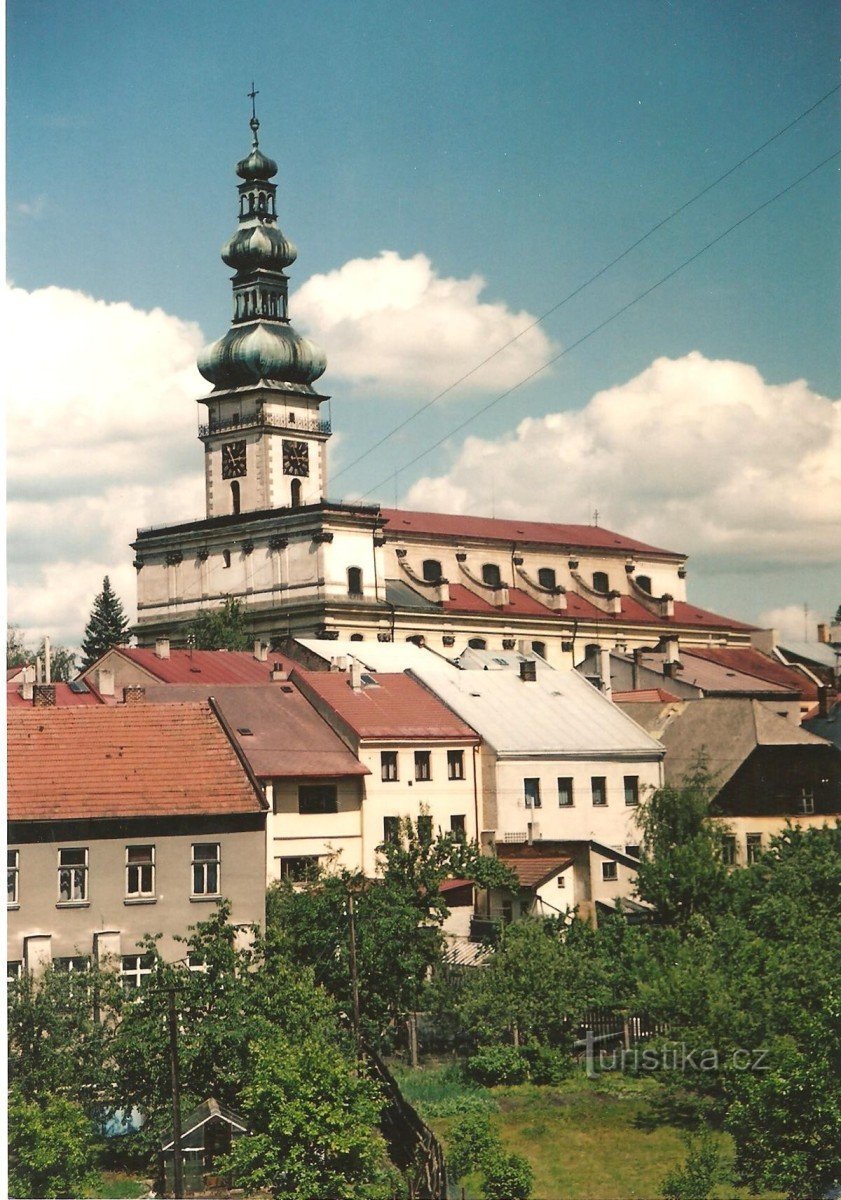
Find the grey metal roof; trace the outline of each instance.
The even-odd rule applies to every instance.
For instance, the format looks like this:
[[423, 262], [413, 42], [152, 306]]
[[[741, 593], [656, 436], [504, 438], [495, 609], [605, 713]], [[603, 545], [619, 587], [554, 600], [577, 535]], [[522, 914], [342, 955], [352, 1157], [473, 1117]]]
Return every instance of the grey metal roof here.
[[468, 647], [458, 657], [455, 661], [461, 667], [466, 670], [510, 670], [519, 671], [520, 664], [525, 661], [535, 662], [538, 670], [555, 670], [542, 657], [534, 653], [525, 654], [515, 651], [497, 651], [481, 650]]
[[780, 642], [778, 648], [784, 657], [791, 654], [824, 667], [833, 669], [838, 665], [841, 653], [828, 643], [800, 641], [789, 639]]
[[369, 670], [379, 673], [399, 673], [423, 664], [455, 673], [459, 668], [436, 652], [407, 641], [389, 642], [380, 642], [375, 639], [356, 642], [345, 640], [326, 641], [318, 639], [300, 637], [295, 640], [302, 646], [328, 662], [341, 662], [353, 657]]
[[399, 579], [386, 579], [385, 583], [386, 589], [386, 602], [400, 608], [415, 608], [440, 611], [440, 606], [414, 589], [404, 581]]

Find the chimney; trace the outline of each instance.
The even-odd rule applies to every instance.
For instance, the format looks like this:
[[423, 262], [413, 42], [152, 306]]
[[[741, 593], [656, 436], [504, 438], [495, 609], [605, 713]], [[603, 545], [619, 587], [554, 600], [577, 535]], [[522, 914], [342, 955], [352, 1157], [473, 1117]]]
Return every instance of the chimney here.
[[537, 665], [535, 659], [527, 659], [520, 662], [519, 675], [520, 679], [524, 682], [536, 682], [537, 674], [536, 667]]
[[600, 684], [600, 689], [607, 699], [612, 699], [612, 691], [610, 667], [610, 652], [608, 648], [604, 646], [599, 646], [598, 651], [598, 657]]
[[20, 693], [24, 700], [33, 701], [33, 688], [35, 677], [35, 671], [33, 666], [27, 666], [23, 668]]
[[825, 644], [829, 644], [829, 626], [825, 623], [819, 623], [817, 626], [817, 639], [819, 643]]
[[35, 683], [40, 685], [43, 681], [43, 666], [41, 657], [37, 655], [35, 662]]
[[825, 718], [829, 716], [829, 688], [825, 685], [819, 685], [818, 690], [818, 700], [819, 716]]
[[49, 685], [51, 682], [51, 657], [50, 640], [48, 635], [45, 635], [44, 640], [45, 677], [45, 683]]
[[39, 683], [34, 685], [33, 692], [33, 703], [34, 707], [54, 707], [56, 702], [56, 690], [54, 684]]
[[353, 691], [358, 691], [362, 690], [362, 664], [354, 658], [351, 658], [349, 666], [349, 685]]
[[170, 657], [170, 642], [168, 637], [160, 637], [156, 639], [155, 648], [155, 653], [156, 657], [162, 660], [168, 660]]
[[640, 689], [640, 669], [643, 652], [642, 648], [638, 647], [633, 650], [632, 677], [632, 689], [636, 691]]
[[673, 678], [681, 668], [679, 657], [679, 640], [675, 637], [668, 637], [663, 639], [664, 659], [663, 672], [666, 677]]
[[268, 654], [268, 645], [257, 639], [254, 643], [254, 648], [253, 652], [255, 660], [266, 663]]
[[97, 672], [96, 679], [96, 686], [101, 695], [106, 696], [115, 696], [115, 683], [114, 672], [111, 668], [100, 667]]
[[133, 705], [145, 703], [146, 690], [144, 686], [140, 685], [130, 685], [123, 688], [123, 702], [127, 705]]
[[272, 666], [271, 677], [272, 682], [284, 682], [288, 680], [288, 672], [283, 668], [283, 664], [280, 662], [274, 662]]

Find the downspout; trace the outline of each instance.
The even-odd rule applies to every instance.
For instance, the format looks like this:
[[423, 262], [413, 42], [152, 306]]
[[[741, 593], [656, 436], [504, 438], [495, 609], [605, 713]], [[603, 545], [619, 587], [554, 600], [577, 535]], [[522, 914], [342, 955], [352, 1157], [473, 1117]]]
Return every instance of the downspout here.
[[475, 745], [472, 747], [473, 757], [473, 780], [474, 802], [474, 814], [477, 844], [479, 842], [480, 835], [479, 812], [478, 790], [477, 777], [477, 756], [479, 747]]

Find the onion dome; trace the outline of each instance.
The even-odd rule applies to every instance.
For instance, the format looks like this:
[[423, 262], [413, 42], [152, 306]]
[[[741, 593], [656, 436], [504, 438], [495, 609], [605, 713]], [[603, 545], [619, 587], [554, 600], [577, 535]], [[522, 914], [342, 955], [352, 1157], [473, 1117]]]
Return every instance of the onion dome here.
[[277, 174], [278, 166], [274, 161], [263, 154], [259, 149], [258, 139], [259, 121], [254, 113], [250, 122], [253, 135], [252, 149], [248, 156], [237, 163], [236, 174], [244, 180], [267, 181]]
[[258, 320], [245, 325], [234, 326], [220, 339], [202, 351], [198, 361], [198, 370], [219, 390], [270, 382], [289, 386], [296, 390], [310, 391], [310, 385], [322, 375], [326, 368], [326, 357], [314, 343], [298, 335], [289, 325]]
[[277, 226], [262, 224], [240, 227], [223, 248], [221, 257], [224, 262], [239, 273], [251, 272], [259, 268], [271, 270], [280, 270], [291, 265], [297, 259], [297, 249]]

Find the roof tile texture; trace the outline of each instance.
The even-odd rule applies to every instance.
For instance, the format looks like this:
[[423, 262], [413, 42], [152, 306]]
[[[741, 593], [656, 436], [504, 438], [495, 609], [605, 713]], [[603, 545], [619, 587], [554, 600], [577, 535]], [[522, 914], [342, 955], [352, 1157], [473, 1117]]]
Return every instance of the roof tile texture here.
[[360, 738], [406, 739], [413, 740], [452, 739], [478, 741], [478, 737], [472, 728], [460, 719], [443, 703], [416, 681], [403, 674], [364, 673], [372, 682], [355, 691], [350, 685], [350, 674], [342, 672], [298, 672], [294, 678], [300, 678], [304, 686], [320, 697]]

